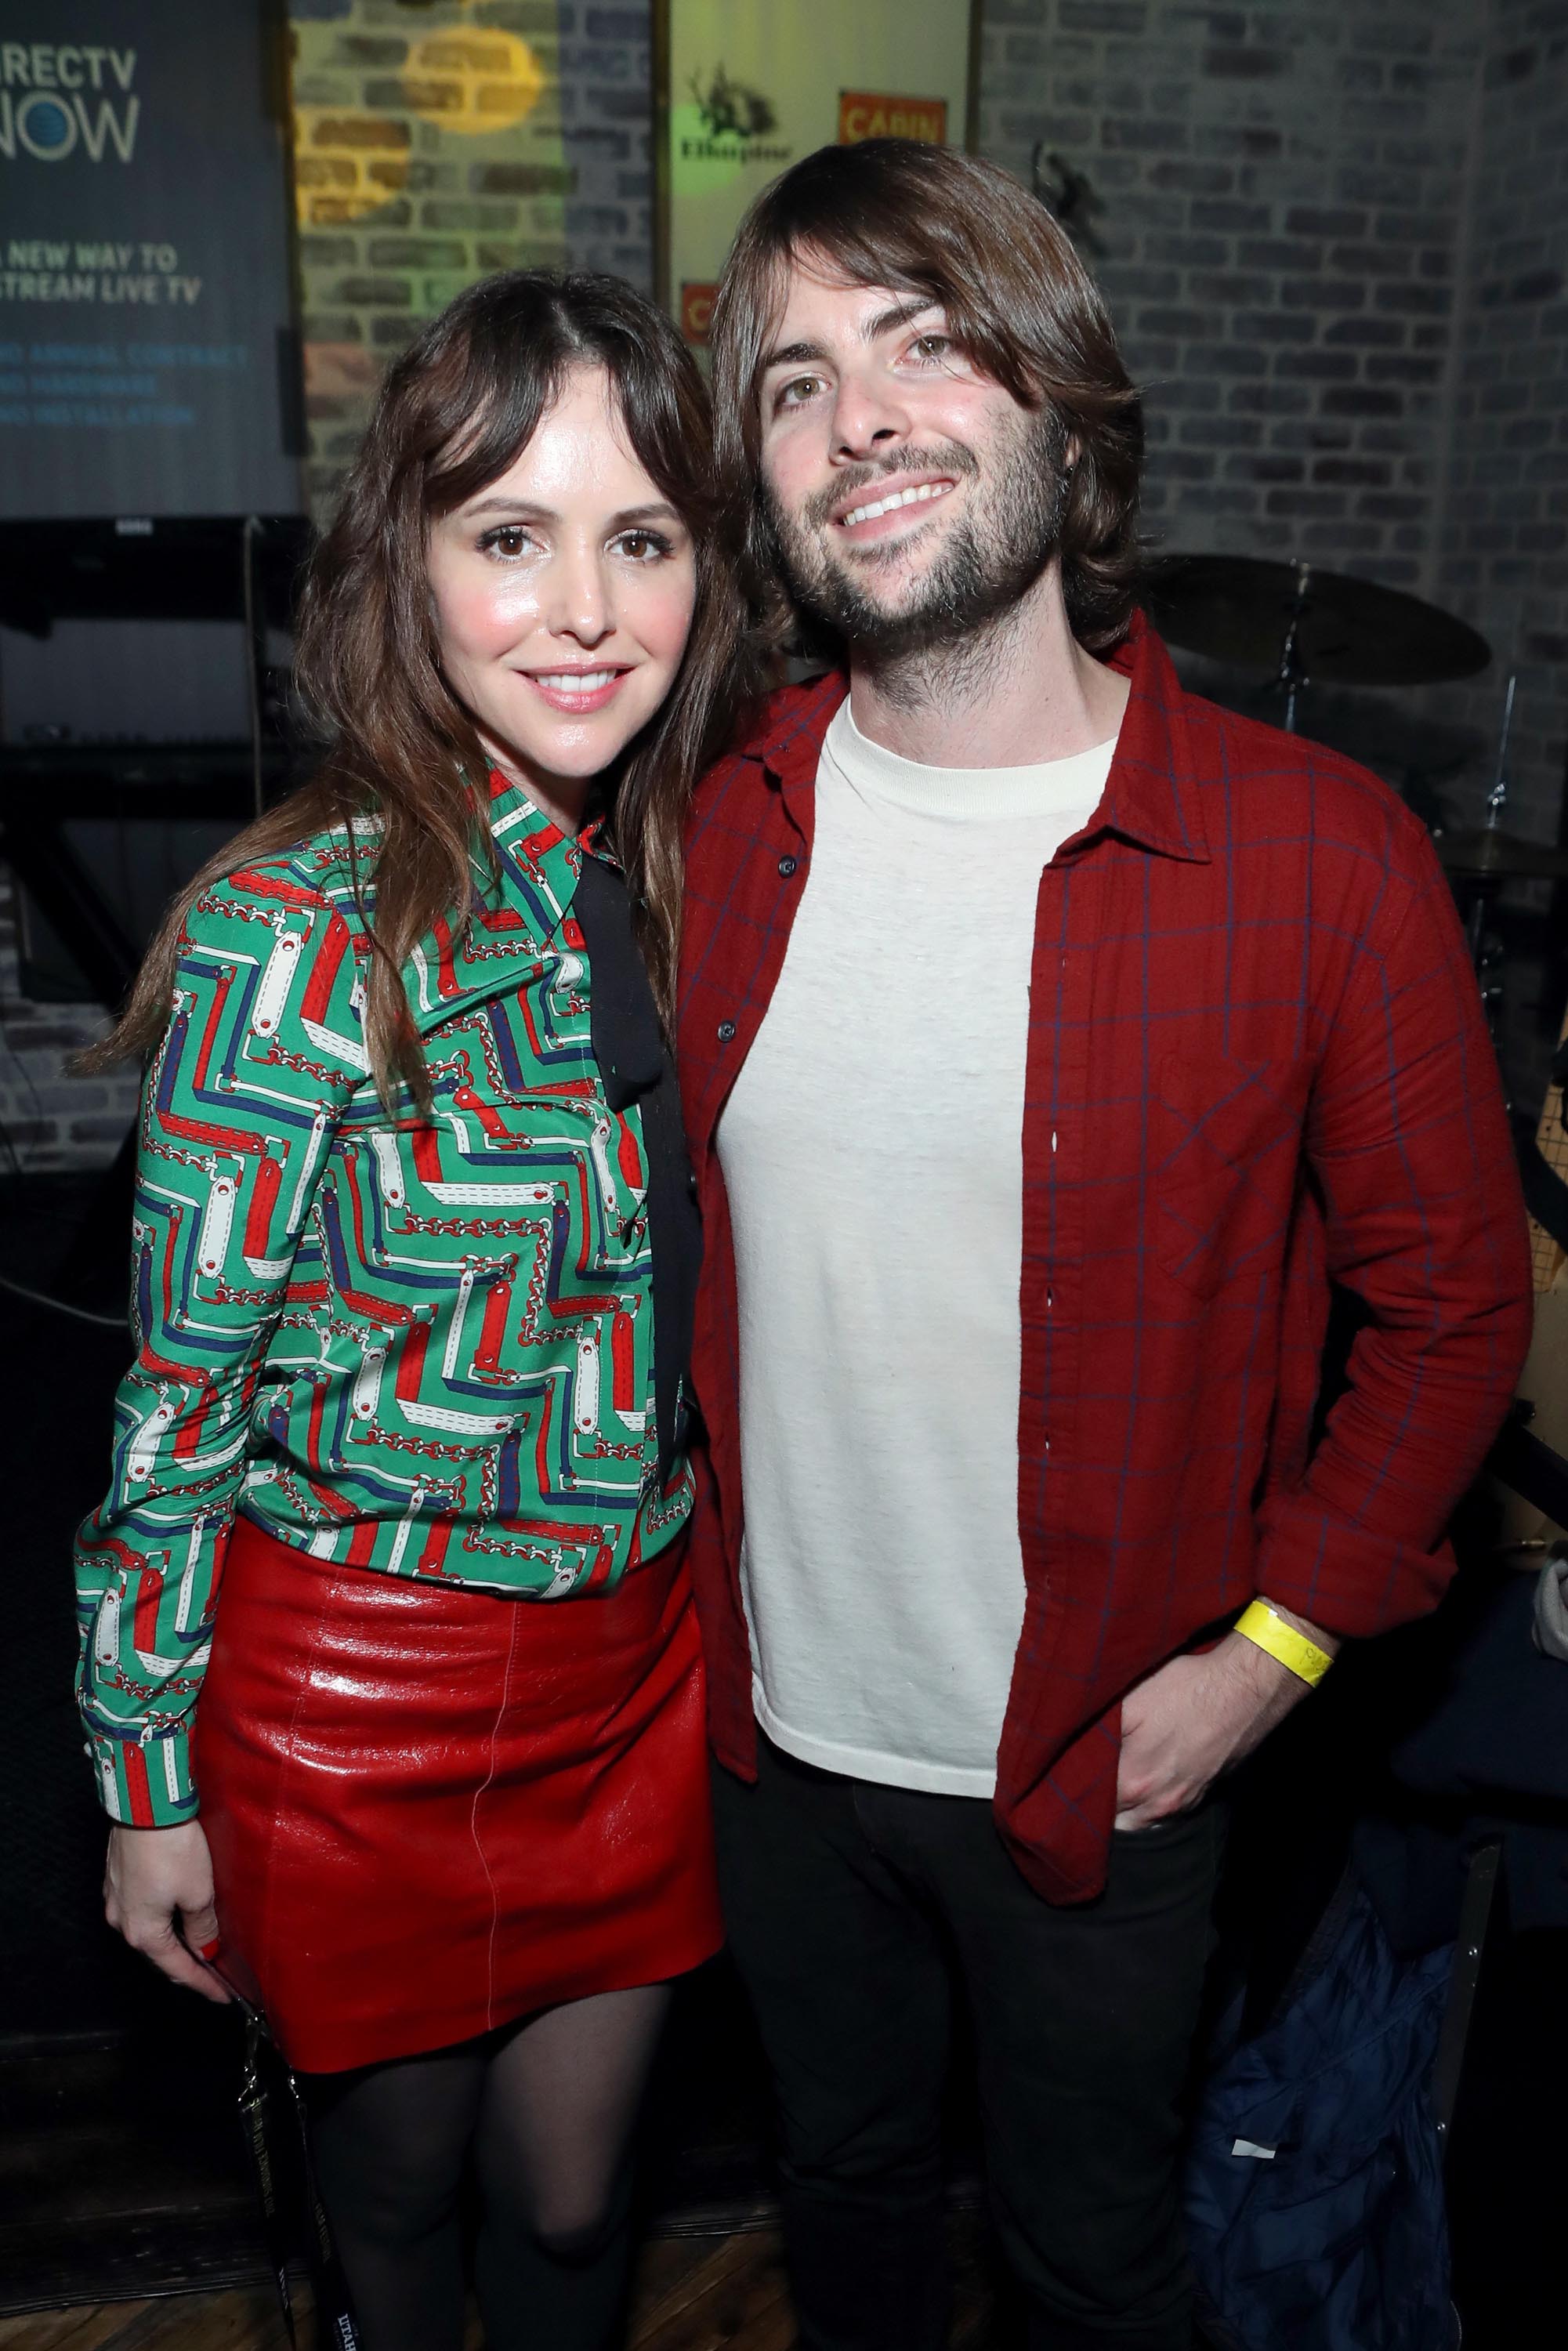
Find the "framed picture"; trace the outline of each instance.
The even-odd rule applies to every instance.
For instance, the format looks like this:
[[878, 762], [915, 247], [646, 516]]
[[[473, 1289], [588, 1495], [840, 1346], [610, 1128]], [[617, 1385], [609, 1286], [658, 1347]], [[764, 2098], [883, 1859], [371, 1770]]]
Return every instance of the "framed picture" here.
[[976, 142], [980, 11], [977, 0], [654, 0], [655, 289], [692, 344], [705, 345], [714, 289], [738, 222], [755, 195], [790, 163], [822, 145], [894, 134], [972, 148]]

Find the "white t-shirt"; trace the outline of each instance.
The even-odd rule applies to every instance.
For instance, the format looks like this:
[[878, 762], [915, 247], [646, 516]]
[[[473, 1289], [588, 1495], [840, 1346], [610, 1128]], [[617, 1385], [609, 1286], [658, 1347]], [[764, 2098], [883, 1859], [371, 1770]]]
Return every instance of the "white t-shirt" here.
[[902, 758], [861, 736], [845, 702], [828, 729], [817, 771], [815, 842], [782, 973], [760, 1031], [725, 1107], [716, 1137], [732, 1215], [738, 1287], [745, 1538], [741, 1564], [759, 1724], [782, 1749], [830, 1771], [917, 1789], [988, 1798], [1025, 1600], [1017, 1504], [1023, 1102], [1030, 972], [1040, 874], [1062, 841], [1085, 825], [1103, 795], [1114, 741], [1066, 759], [1016, 768], [943, 769]]

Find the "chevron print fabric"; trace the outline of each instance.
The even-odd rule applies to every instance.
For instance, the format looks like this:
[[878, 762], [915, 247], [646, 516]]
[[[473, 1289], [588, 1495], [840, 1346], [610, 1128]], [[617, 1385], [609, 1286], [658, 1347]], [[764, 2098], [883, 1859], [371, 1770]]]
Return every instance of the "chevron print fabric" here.
[[571, 901], [593, 834], [567, 838], [513, 786], [493, 775], [489, 815], [500, 881], [476, 861], [476, 909], [461, 934], [443, 926], [414, 953], [405, 978], [434, 1088], [434, 1118], [378, 1101], [363, 1046], [366, 883], [370, 842], [323, 838], [206, 891], [189, 916], [173, 1014], [144, 1085], [133, 1255], [136, 1359], [120, 1388], [111, 1489], [78, 1539], [82, 1706], [106, 1807], [115, 1819], [152, 1825], [194, 1812], [186, 1732], [205, 1663], [225, 1542], [235, 1511], [328, 1565], [439, 1578], [542, 1601], [605, 1591], [678, 1534], [691, 1506], [685, 1460], [658, 1490], [645, 1161], [639, 1108], [609, 1109], [590, 1044], [590, 969]]

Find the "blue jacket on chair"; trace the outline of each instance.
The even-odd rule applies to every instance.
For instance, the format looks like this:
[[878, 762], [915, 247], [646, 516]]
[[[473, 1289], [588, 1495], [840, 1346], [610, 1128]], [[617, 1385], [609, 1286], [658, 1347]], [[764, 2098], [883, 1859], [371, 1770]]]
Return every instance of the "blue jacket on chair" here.
[[1439, 2143], [1427, 2096], [1450, 1971], [1451, 1945], [1406, 1960], [1395, 1956], [1364, 1891], [1355, 1888], [1324, 1963], [1262, 2033], [1238, 2044], [1239, 2001], [1228, 2018], [1228, 2052], [1206, 2085], [1196, 2122], [1186, 2188], [1186, 2216], [1203, 2324], [1226, 2351], [1452, 2351], [1459, 2332], [1448, 2289], [1449, 2263]]

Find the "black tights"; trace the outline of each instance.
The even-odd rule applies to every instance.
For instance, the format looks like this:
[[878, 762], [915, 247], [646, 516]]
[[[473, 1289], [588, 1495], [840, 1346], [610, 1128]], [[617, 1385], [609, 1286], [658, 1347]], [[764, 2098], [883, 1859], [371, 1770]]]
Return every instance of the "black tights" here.
[[460, 2194], [466, 2161], [472, 2152], [483, 2201], [475, 2279], [489, 2351], [611, 2351], [622, 2325], [630, 2250], [631, 2147], [637, 2113], [668, 1998], [666, 1987], [651, 1986], [587, 1997], [449, 2050], [307, 2081], [319, 2183], [360, 2322], [364, 2351], [459, 2351], [464, 2329]]

